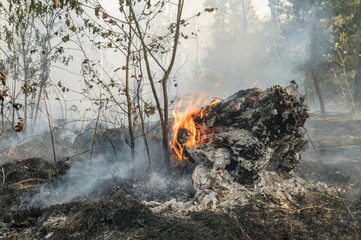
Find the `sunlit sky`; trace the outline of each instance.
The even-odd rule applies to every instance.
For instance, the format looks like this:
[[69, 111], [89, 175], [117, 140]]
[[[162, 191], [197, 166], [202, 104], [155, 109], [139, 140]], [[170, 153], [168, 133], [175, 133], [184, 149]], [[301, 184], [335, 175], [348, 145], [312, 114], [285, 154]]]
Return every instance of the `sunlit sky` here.
[[269, 16], [270, 14], [270, 12], [268, 4], [268, 0], [253, 0], [253, 2], [255, 9], [257, 13], [258, 14], [263, 17]]
[[[270, 15], [270, 11], [268, 5], [268, 1], [270, 0], [252, 0], [256, 13], [260, 15], [262, 19], [262, 17], [266, 17]], [[190, 12], [194, 13], [196, 11], [201, 11], [202, 9], [203, 4], [205, 0], [185, 0], [185, 13]], [[108, 10], [114, 10], [116, 13], [118, 10], [118, 8], [114, 8], [114, 3], [118, 1], [110, 1], [100, 0], [100, 1], [105, 7], [109, 7]]]
[[[252, 0], [256, 13], [260, 15], [262, 17], [266, 17], [270, 15], [270, 11], [268, 5], [268, 0]], [[195, 0], [186, 0], [185, 3], [185, 7], [186, 11], [198, 10], [202, 9], [202, 6], [205, 0], [193, 1]]]

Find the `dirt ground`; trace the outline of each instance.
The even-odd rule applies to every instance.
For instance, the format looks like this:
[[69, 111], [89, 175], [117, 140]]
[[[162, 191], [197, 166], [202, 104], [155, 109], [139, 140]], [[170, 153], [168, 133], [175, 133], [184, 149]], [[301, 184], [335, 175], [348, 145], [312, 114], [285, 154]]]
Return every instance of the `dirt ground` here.
[[354, 154], [361, 148], [360, 140], [361, 122], [332, 117], [325, 119], [321, 119], [314, 115], [307, 124], [311, 138], [314, 142], [327, 169], [327, 175], [311, 146], [303, 152], [301, 163], [295, 173], [307, 181], [317, 183], [325, 188], [309, 189], [306, 194], [300, 195], [297, 200], [289, 204], [289, 208], [282, 208], [275, 199], [262, 195], [250, 200], [246, 206], [236, 206], [224, 212], [201, 211], [188, 213], [184, 215], [163, 215], [152, 212], [141, 200], [153, 200], [157, 197], [160, 202], [170, 197], [193, 198], [191, 189], [176, 190], [159, 193], [138, 190], [149, 180], [147, 176], [140, 179], [124, 179], [117, 177], [105, 181], [86, 195], [81, 195], [72, 202], [47, 206], [30, 205], [29, 200], [41, 190], [41, 186], [55, 187], [61, 176], [67, 172], [71, 163], [59, 160], [56, 171], [52, 162], [41, 158], [30, 158], [12, 161], [0, 166], [0, 239], [201, 239], [348, 239], [352, 240], [360, 238], [361, 206], [361, 176], [360, 172], [361, 158]]

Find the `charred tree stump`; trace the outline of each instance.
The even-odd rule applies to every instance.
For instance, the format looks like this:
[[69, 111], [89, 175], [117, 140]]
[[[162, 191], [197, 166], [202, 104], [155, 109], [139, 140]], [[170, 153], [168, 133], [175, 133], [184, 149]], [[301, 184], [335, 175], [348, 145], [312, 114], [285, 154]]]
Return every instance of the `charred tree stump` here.
[[201, 139], [203, 138], [202, 144], [191, 148], [184, 147], [184, 153], [190, 161], [207, 168], [209, 172], [227, 172], [241, 183], [253, 183], [265, 171], [274, 171], [286, 177], [297, 166], [300, 160], [300, 151], [306, 145], [307, 141], [303, 139], [302, 127], [308, 117], [308, 107], [303, 104], [303, 98], [297, 92], [297, 85], [294, 81], [289, 88], [276, 86], [263, 91], [257, 88], [242, 90], [236, 93], [212, 107], [208, 106], [200, 113], [194, 116], [195, 123], [208, 131], [202, 131]]

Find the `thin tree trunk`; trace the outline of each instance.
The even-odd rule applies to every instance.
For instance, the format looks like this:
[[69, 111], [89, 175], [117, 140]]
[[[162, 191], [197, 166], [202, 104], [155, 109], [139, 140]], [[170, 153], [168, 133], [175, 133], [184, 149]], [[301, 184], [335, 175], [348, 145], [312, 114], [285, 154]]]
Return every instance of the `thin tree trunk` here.
[[[354, 95], [354, 100], [357, 108], [360, 108], [361, 104], [361, 17], [360, 17], [358, 30], [357, 39], [358, 43], [357, 58], [357, 65], [355, 78]], [[360, 3], [359, 9], [359, 13], [361, 13], [361, 5]]]
[[[141, 110], [140, 98], [142, 90], [141, 80], [143, 80], [143, 73], [142, 64], [140, 60], [139, 65], [140, 75], [142, 76], [138, 83], [137, 90], [137, 102], [139, 114], [141, 121], [141, 126], [143, 137], [144, 142], [146, 150], [147, 157], [148, 163], [147, 172], [149, 172], [152, 166], [151, 165], [151, 161], [150, 150], [149, 146], [147, 133], [145, 129], [145, 123], [143, 115], [144, 111]], [[137, 76], [137, 73], [135, 68], [135, 76]], [[139, 55], [139, 59], [141, 58]], [[140, 54], [139, 51], [138, 54]]]
[[43, 49], [45, 52], [45, 53], [42, 59], [42, 64], [40, 80], [39, 93], [35, 110], [35, 114], [34, 119], [36, 125], [38, 118], [39, 107], [40, 109], [41, 94], [45, 86], [45, 85], [49, 78], [49, 69], [48, 64], [50, 61], [49, 62], [49, 57], [51, 46], [49, 33], [47, 36], [47, 40], [45, 40], [44, 44]]
[[[16, 90], [17, 84], [16, 84], [18, 80], [18, 69], [19, 68], [15, 67], [14, 78], [12, 79], [13, 83], [12, 88], [13, 86], [12, 99], [12, 103], [15, 104], [16, 100]], [[12, 107], [12, 114], [11, 125], [14, 126], [15, 126], [15, 111], [16, 111], [15, 107]], [[17, 57], [17, 61], [18, 63], [18, 59]]]
[[56, 172], [58, 172], [57, 167], [57, 160], [55, 146], [54, 138], [52, 129], [51, 124], [49, 111], [47, 106], [45, 94], [44, 95], [44, 103], [46, 110], [48, 122], [49, 129], [51, 138], [53, 154], [54, 162], [54, 166], [56, 170]]
[[[125, 68], [126, 74], [126, 81], [125, 92], [127, 100], [127, 107], [128, 121], [128, 125], [130, 140], [130, 146], [131, 150], [132, 160], [135, 160], [135, 143], [133, 130], [132, 113], [132, 104], [129, 92], [129, 66], [131, 50], [132, 38], [131, 18], [129, 18], [129, 29], [128, 42], [128, 46], [126, 60], [126, 70]], [[131, 11], [129, 6], [129, 16], [131, 16]]]
[[324, 116], [325, 116], [326, 113], [325, 108], [322, 92], [319, 85], [319, 81], [316, 74], [314, 70], [311, 70], [311, 75], [313, 82], [315, 86], [316, 91], [319, 101], [321, 111], [321, 115]]
[[[147, 157], [148, 163], [147, 171], [149, 171], [151, 168], [151, 161], [149, 145], [146, 131], [145, 130], [145, 125], [144, 121], [143, 112], [141, 109], [140, 99], [141, 89], [141, 83], [140, 80], [137, 89], [137, 102], [139, 114], [141, 122], [141, 126], [143, 137], [144, 142], [146, 150]], [[143, 75], [142, 73], [141, 75]], [[140, 67], [141, 69], [141, 66]]]
[[132, 1], [128, 0], [127, 2], [130, 8], [135, 25], [138, 32], [138, 36], [140, 39], [142, 43], [142, 47], [144, 56], [144, 61], [146, 65], [147, 74], [151, 87], [153, 95], [155, 99], [156, 104], [157, 108], [159, 114], [162, 127], [163, 132], [164, 130], [163, 128], [164, 124], [164, 119], [161, 105], [160, 104], [159, 98], [156, 90], [155, 85], [151, 71], [150, 63], [148, 58], [147, 49], [146, 45], [144, 41], [144, 37], [138, 21], [136, 16], [132, 5]]
[[[28, 80], [28, 77], [27, 72], [28, 74], [27, 66], [28, 64], [26, 60], [25, 45], [25, 41], [26, 40], [22, 39], [22, 43], [23, 47], [22, 52], [23, 50], [23, 56], [24, 74], [24, 86], [25, 86], [24, 90], [25, 95], [24, 110], [24, 119], [27, 119], [27, 115], [28, 97], [28, 88], [27, 84]], [[25, 132], [25, 129], [24, 130]]]
[[38, 92], [39, 92], [37, 101], [35, 109], [35, 113], [34, 117], [35, 125], [38, 119], [38, 113], [40, 108], [41, 94], [42, 93], [45, 86], [47, 79], [48, 81], [49, 75], [49, 70], [47, 64], [48, 57], [48, 53], [47, 53], [43, 60], [42, 73], [41, 72], [40, 84]]
[[167, 82], [175, 62], [175, 61], [180, 33], [181, 18], [184, 4], [184, 0], [178, 0], [178, 7], [176, 23], [176, 28], [172, 55], [170, 63], [162, 79], [162, 85], [164, 105], [164, 114], [159, 100], [157, 92], [155, 88], [155, 84], [153, 79], [148, 58], [148, 50], [144, 40], [144, 37], [139, 24], [132, 5], [132, 1], [128, 0], [127, 2], [130, 8], [134, 22], [136, 26], [138, 38], [141, 40], [143, 47], [144, 60], [146, 65], [147, 74], [150, 82], [151, 87], [156, 103], [160, 118], [162, 128], [163, 138], [162, 144], [164, 159], [166, 165], [168, 168], [170, 164], [168, 138], [168, 130], [169, 121], [168, 117], [169, 113], [168, 108], [169, 103], [168, 100], [168, 95]]
[[169, 128], [168, 129], [169, 121], [169, 115], [168, 106], [169, 108], [168, 95], [167, 82], [175, 62], [175, 58], [177, 53], [178, 44], [180, 34], [181, 18], [183, 9], [184, 1], [185, 0], [178, 0], [178, 7], [176, 24], [176, 31], [175, 33], [173, 49], [171, 61], [162, 81], [163, 94], [164, 102], [164, 110], [163, 143], [163, 150], [166, 166], [169, 167], [170, 163], [170, 158], [168, 138], [168, 134]]

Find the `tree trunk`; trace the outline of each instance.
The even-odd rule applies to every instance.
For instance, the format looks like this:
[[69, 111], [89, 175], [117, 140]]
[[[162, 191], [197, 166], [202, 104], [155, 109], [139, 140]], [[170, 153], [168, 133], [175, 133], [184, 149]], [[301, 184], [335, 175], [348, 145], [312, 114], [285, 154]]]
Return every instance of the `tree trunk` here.
[[[148, 162], [147, 172], [148, 171], [151, 169], [151, 161], [149, 145], [147, 135], [147, 133], [145, 129], [145, 123], [143, 115], [144, 112], [142, 111], [140, 99], [141, 91], [141, 81], [139, 81], [137, 88], [137, 103], [138, 107], [139, 115], [141, 122], [141, 128], [143, 136], [143, 140], [145, 145]], [[141, 74], [143, 77], [143, 74], [141, 68], [141, 63], [139, 67], [140, 67]]]
[[128, 125], [130, 140], [130, 146], [131, 150], [132, 160], [135, 160], [135, 144], [133, 128], [132, 115], [132, 104], [129, 92], [129, 66], [131, 50], [132, 38], [131, 16], [130, 6], [129, 8], [129, 27], [128, 46], [126, 60], [126, 67], [125, 72], [126, 70], [126, 81], [125, 92], [127, 100], [127, 109], [128, 121]]
[[152, 76], [150, 63], [148, 59], [148, 52], [151, 56], [151, 54], [146, 45], [144, 40], [144, 36], [141, 29], [137, 18], [132, 5], [132, 1], [128, 0], [127, 2], [130, 8], [131, 14], [133, 18], [138, 34], [137, 35], [143, 46], [144, 61], [146, 65], [147, 74], [149, 79], [154, 98], [157, 106], [157, 110], [158, 110], [162, 128], [163, 141], [162, 144], [165, 164], [168, 168], [170, 165], [168, 138], [168, 127], [169, 123], [168, 114], [169, 116], [168, 107], [168, 95], [167, 82], [175, 62], [176, 53], [177, 53], [178, 42], [180, 34], [181, 18], [184, 4], [184, 0], [178, 0], [178, 5], [176, 25], [176, 29], [174, 39], [173, 50], [171, 60], [166, 70], [162, 68], [164, 71], [164, 75], [162, 79], [162, 86], [164, 105], [163, 104], [164, 109], [162, 110], [158, 96], [158, 94], [155, 87], [155, 83]]
[[165, 131], [164, 126], [165, 126], [164, 121], [163, 112], [156, 89], [155, 84], [151, 70], [150, 61], [149, 63], [148, 54], [148, 49], [144, 40], [144, 38], [143, 33], [141, 29], [132, 5], [132, 1], [128, 0], [127, 3], [129, 6], [132, 15], [131, 15], [136, 26], [136, 29], [138, 33], [137, 36], [141, 42], [142, 43], [142, 47], [144, 58], [144, 63], [145, 61], [147, 75], [150, 83], [154, 99], [155, 99], [156, 104], [159, 115], [163, 133]]
[[315, 86], [316, 91], [319, 101], [321, 111], [321, 115], [324, 116], [325, 116], [326, 113], [325, 108], [322, 92], [319, 85], [319, 81], [316, 74], [314, 70], [311, 70], [311, 75], [313, 82]]
[[[27, 115], [28, 97], [28, 85], [27, 87], [28, 79], [28, 64], [26, 58], [27, 53], [25, 49], [25, 40], [23, 36], [22, 43], [23, 59], [24, 71], [24, 91], [25, 95], [24, 106], [24, 119], [28, 120], [27, 119]], [[24, 133], [26, 129], [24, 127]]]
[[[354, 94], [354, 98], [355, 104], [357, 108], [360, 108], [361, 104], [361, 18], [360, 16], [359, 23], [357, 38], [358, 43], [357, 58], [357, 66], [355, 78]], [[359, 7], [359, 12], [361, 12], [361, 3]]]
[[163, 150], [165, 161], [166, 166], [169, 167], [170, 163], [170, 156], [169, 147], [168, 134], [169, 130], [168, 126], [169, 124], [169, 115], [168, 106], [169, 108], [168, 99], [168, 95], [167, 82], [169, 78], [171, 72], [174, 65], [177, 51], [179, 38], [180, 34], [181, 18], [183, 9], [184, 1], [185, 0], [178, 0], [178, 7], [176, 24], [176, 30], [174, 38], [174, 42], [172, 56], [171, 61], [166, 72], [165, 73], [162, 81], [162, 85], [164, 104], [164, 110], [163, 143]]

